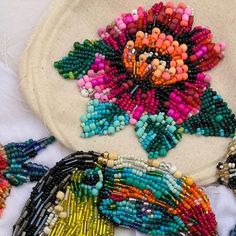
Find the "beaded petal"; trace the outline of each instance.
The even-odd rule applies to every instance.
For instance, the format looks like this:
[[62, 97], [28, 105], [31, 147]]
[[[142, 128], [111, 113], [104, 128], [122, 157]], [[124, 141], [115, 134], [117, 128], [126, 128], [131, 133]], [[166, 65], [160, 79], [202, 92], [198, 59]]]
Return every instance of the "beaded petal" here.
[[[186, 133], [210, 136], [232, 137], [236, 126], [236, 121], [226, 103], [214, 92], [210, 88], [210, 76], [204, 73], [216, 66], [224, 56], [225, 43], [217, 43], [213, 42], [213, 35], [210, 30], [201, 26], [192, 27], [194, 19], [192, 9], [181, 3], [176, 6], [171, 2], [165, 3], [161, 2], [154, 4], [151, 8], [146, 10], [141, 6], [129, 13], [118, 15], [111, 24], [98, 30], [98, 34], [101, 39], [93, 41], [86, 39], [83, 43], [75, 42], [73, 51], [54, 64], [60, 74], [67, 79], [76, 79], [82, 96], [89, 97], [97, 102], [89, 105], [89, 112], [81, 118], [87, 121], [82, 121], [83, 137], [90, 137], [96, 134], [111, 134], [123, 128], [124, 124], [120, 125], [118, 117], [123, 109], [124, 123], [134, 125], [144, 116], [150, 116], [164, 113], [166, 118], [171, 117], [174, 121], [169, 125], [164, 119], [161, 125], [148, 124], [144, 127], [140, 127], [135, 129], [142, 146], [149, 153], [149, 157], [156, 158], [164, 155], [177, 144], [181, 135], [178, 131], [181, 126]], [[102, 122], [106, 115], [106, 125]], [[173, 128], [177, 127], [174, 132], [170, 132]], [[162, 140], [157, 144], [158, 137]], [[101, 103], [105, 103], [102, 109]], [[147, 132], [150, 136], [147, 140]]]

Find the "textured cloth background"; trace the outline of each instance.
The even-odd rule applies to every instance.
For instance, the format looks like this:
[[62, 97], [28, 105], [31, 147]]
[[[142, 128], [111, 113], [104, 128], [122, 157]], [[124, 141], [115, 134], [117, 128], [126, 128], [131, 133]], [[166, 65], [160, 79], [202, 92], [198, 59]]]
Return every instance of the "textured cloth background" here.
[[[18, 89], [18, 80], [16, 75], [0, 62], [0, 83], [1, 81], [0, 92], [0, 141], [3, 145], [13, 141], [23, 141], [30, 138], [39, 139], [48, 135], [49, 135], [47, 129], [43, 126], [41, 121], [31, 112], [29, 107], [25, 103]], [[204, 189], [210, 198], [213, 210], [217, 217], [219, 236], [228, 236], [228, 232], [236, 222], [236, 199], [232, 192], [224, 187], [210, 186]], [[12, 227], [20, 215], [22, 209], [26, 201], [29, 197], [35, 183], [29, 183], [18, 187], [13, 187], [10, 195], [7, 199], [7, 207], [4, 212], [3, 216], [0, 220], [0, 236], [10, 236], [12, 231]], [[33, 161], [52, 167], [63, 157], [71, 152], [57, 142], [48, 147], [37, 155]], [[116, 231], [115, 236], [145, 236], [133, 230], [129, 230], [122, 228], [117, 228]]]
[[[217, 89], [230, 104], [235, 113], [235, 104], [233, 103], [235, 87], [234, 76], [236, 70], [234, 65], [235, 61], [235, 52], [234, 39], [235, 41], [234, 21], [235, 1], [224, 1], [222, 6], [220, 1], [208, 1], [197, 1], [192, 5], [195, 9], [195, 14], [198, 24], [207, 25], [212, 29], [218, 41], [225, 40], [227, 44], [226, 57], [223, 61], [215, 70], [210, 73], [214, 77], [213, 82], [213, 87]], [[4, 61], [7, 64], [16, 72], [18, 66], [19, 56], [36, 24], [40, 15], [44, 12], [50, 0], [6, 0], [8, 1], [0, 0], [0, 61]], [[19, 80], [15, 74], [8, 70], [0, 63], [0, 142], [4, 144], [13, 141], [20, 141], [30, 138], [40, 138], [49, 134], [47, 130], [43, 125], [41, 121], [33, 115], [29, 107], [25, 105], [24, 100], [20, 95], [18, 89], [18, 84]], [[219, 233], [220, 236], [227, 236], [229, 231], [236, 222], [236, 204], [234, 195], [227, 188], [210, 186], [206, 189], [207, 193], [211, 200], [214, 211], [217, 217]], [[10, 196], [7, 200], [7, 207], [3, 217], [0, 221], [0, 236], [11, 236], [12, 227], [19, 215], [24, 204], [29, 196], [34, 184], [26, 184], [18, 188], [13, 188]], [[61, 144], [55, 143], [39, 154], [34, 161], [46, 164], [51, 167], [70, 151], [64, 148]], [[184, 137], [188, 145], [194, 147], [195, 141], [198, 143], [202, 140], [201, 144], [208, 140], [201, 137], [191, 141], [193, 137]], [[124, 236], [135, 235], [134, 231], [122, 230], [116, 230], [116, 235]], [[213, 139], [209, 138], [208, 148], [214, 149], [219, 143], [220, 139], [216, 139], [215, 144]], [[56, 59], [61, 56], [70, 49], [72, 44], [76, 38], [65, 43], [65, 50]], [[199, 149], [199, 156], [203, 155], [206, 159], [206, 153], [209, 153], [208, 157], [211, 157], [211, 150], [203, 150]], [[225, 150], [226, 144], [229, 140], [225, 140], [223, 149], [220, 146], [218, 156], [222, 156]], [[97, 26], [108, 24], [112, 17], [105, 22], [101, 22]], [[74, 82], [71, 82], [74, 92], [77, 92]], [[186, 151], [181, 148], [184, 155], [183, 157], [187, 158]], [[61, 80], [64, 82], [60, 77], [56, 77], [58, 82]], [[228, 91], [230, 95], [229, 98], [226, 96]], [[80, 27], [77, 21], [76, 28]], [[198, 16], [202, 12], [202, 18]], [[206, 23], [211, 19], [212, 23]], [[190, 5], [190, 0], [186, 2]], [[100, 17], [97, 17], [96, 23]], [[226, 38], [223, 34], [228, 35]], [[203, 160], [202, 166], [205, 165]], [[136, 1], [136, 5], [140, 1]], [[77, 93], [76, 96], [81, 97]], [[140, 150], [141, 146], [137, 146]], [[127, 132], [128, 135], [132, 133]], [[78, 33], [78, 39], [80, 34]]]
[[[75, 81], [65, 81], [52, 66], [53, 62], [59, 59], [69, 51], [75, 41], [82, 41], [87, 38], [92, 39], [97, 38], [97, 29], [101, 26], [107, 25], [120, 13], [131, 10], [139, 5], [144, 5], [149, 7], [156, 1], [132, 0], [128, 1], [118, 0], [111, 1], [105, 0], [101, 1], [91, 0], [87, 1], [77, 0], [56, 0], [48, 9], [36, 30], [34, 32], [22, 58], [20, 69], [21, 88], [29, 104], [44, 123], [57, 138], [62, 143], [69, 148], [74, 150], [79, 149], [87, 150], [92, 148], [99, 151], [110, 150], [146, 157], [147, 155], [136, 138], [133, 126], [128, 126], [122, 131], [112, 136], [97, 136], [87, 139], [80, 138], [81, 127], [80, 126], [80, 118], [81, 114], [85, 113], [88, 99], [81, 96], [78, 91]], [[225, 40], [227, 45], [226, 57], [214, 70], [209, 73], [213, 76], [212, 87], [218, 91], [228, 103], [235, 113], [236, 111], [236, 96], [235, 91], [236, 85], [234, 77], [236, 73], [234, 63], [236, 60], [236, 47], [234, 41], [236, 32], [232, 28], [236, 23], [236, 19], [233, 14], [236, 10], [236, 1], [228, 1], [226, 5], [224, 1], [204, 1], [190, 0], [185, 3], [194, 8], [195, 16], [195, 25], [202, 25], [210, 28], [215, 36], [214, 40], [218, 41]], [[208, 137], [201, 137], [184, 135], [182, 141], [172, 150], [168, 154], [164, 161], [169, 161], [189, 175], [191, 175], [199, 182], [203, 184], [209, 184], [216, 180], [215, 170], [216, 163], [223, 158], [229, 139]]]

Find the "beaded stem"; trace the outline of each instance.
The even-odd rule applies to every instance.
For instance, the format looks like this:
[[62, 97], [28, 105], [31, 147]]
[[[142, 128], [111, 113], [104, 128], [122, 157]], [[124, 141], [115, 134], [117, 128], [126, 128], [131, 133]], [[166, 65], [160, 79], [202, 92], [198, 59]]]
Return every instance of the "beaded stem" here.
[[22, 212], [21, 216], [14, 227], [14, 236], [23, 235], [57, 236], [72, 235], [114, 235], [114, 224], [136, 229], [151, 235], [204, 235], [209, 236], [216, 235], [216, 222], [207, 197], [203, 191], [193, 181], [191, 177], [186, 177], [171, 164], [153, 160], [144, 160], [131, 156], [105, 152], [101, 154], [93, 152], [83, 152], [79, 151], [64, 158], [44, 176], [34, 188], [30, 198]]

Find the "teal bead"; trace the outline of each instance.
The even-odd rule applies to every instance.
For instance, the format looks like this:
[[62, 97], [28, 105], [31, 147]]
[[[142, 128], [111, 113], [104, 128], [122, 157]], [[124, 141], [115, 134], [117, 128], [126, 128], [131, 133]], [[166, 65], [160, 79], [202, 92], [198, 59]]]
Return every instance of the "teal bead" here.
[[120, 126], [120, 122], [121, 121], [117, 120], [113, 123], [114, 127], [116, 127]]
[[222, 115], [217, 115], [215, 118], [216, 122], [218, 122], [218, 123], [222, 121], [224, 120], [222, 119], [224, 119]]
[[98, 182], [95, 186], [96, 189], [100, 190], [102, 188], [103, 184], [100, 182]]
[[115, 132], [115, 128], [113, 127], [109, 127], [108, 130], [108, 134], [114, 134]]

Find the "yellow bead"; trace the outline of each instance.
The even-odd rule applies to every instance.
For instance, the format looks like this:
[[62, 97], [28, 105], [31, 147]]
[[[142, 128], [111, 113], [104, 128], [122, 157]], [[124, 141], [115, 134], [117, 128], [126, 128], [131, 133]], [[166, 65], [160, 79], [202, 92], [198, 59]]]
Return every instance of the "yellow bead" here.
[[192, 177], [187, 177], [186, 179], [186, 183], [191, 186], [193, 184], [193, 180]]

